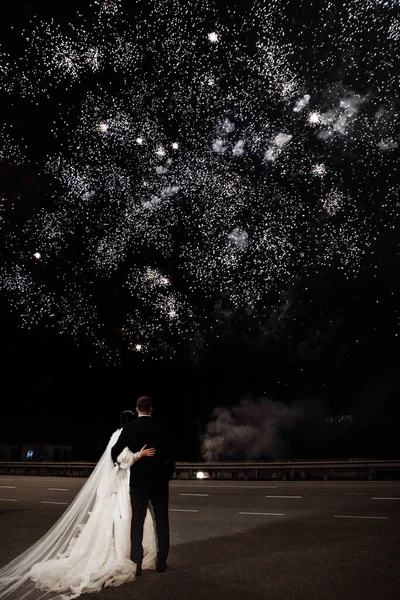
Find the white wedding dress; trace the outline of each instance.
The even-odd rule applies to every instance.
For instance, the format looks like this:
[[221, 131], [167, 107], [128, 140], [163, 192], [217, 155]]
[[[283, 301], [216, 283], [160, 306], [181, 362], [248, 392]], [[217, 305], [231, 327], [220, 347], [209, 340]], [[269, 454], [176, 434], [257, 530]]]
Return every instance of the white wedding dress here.
[[[83, 594], [100, 591], [103, 587], [116, 586], [135, 579], [136, 565], [130, 559], [130, 527], [132, 512], [129, 489], [129, 466], [140, 457], [126, 448], [118, 458], [122, 468], [114, 467], [111, 456], [111, 448], [118, 439], [121, 429], [117, 429], [111, 437], [106, 449], [92, 473], [64, 514], [40, 540], [7, 565], [0, 569], [0, 600], [71, 600]], [[157, 550], [156, 534], [152, 512], [148, 508], [144, 525], [143, 542], [144, 555], [141, 569], [155, 569]]]

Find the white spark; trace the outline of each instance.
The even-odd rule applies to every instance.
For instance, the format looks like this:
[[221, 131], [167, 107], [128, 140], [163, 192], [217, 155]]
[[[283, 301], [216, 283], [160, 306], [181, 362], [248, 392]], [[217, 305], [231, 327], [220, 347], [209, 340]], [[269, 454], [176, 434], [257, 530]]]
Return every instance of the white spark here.
[[243, 155], [244, 151], [244, 142], [243, 140], [239, 140], [235, 145], [233, 148], [232, 153], [235, 156], [239, 156]]
[[382, 140], [377, 144], [379, 148], [383, 151], [387, 151], [395, 149], [397, 149], [399, 146], [398, 142], [392, 139], [387, 139], [389, 140]]
[[248, 240], [248, 233], [244, 230], [240, 228], [236, 228], [230, 232], [227, 237], [232, 244], [238, 248], [244, 250], [247, 248]]
[[226, 151], [226, 147], [223, 139], [217, 139], [213, 141], [212, 148], [215, 152], [219, 153], [223, 153]]
[[318, 176], [322, 177], [326, 174], [327, 170], [327, 168], [323, 163], [319, 163], [315, 165], [314, 165], [311, 170], [312, 174]]
[[296, 103], [293, 109], [294, 112], [299, 112], [305, 108], [309, 103], [311, 97], [309, 94], [305, 94], [303, 98], [299, 99]]
[[321, 113], [320, 113], [317, 111], [312, 111], [314, 112], [310, 112], [308, 116], [308, 120], [309, 124], [314, 125], [321, 123], [322, 117]]
[[279, 133], [274, 139], [273, 141], [275, 145], [279, 148], [282, 148], [292, 139], [293, 135], [283, 133]]

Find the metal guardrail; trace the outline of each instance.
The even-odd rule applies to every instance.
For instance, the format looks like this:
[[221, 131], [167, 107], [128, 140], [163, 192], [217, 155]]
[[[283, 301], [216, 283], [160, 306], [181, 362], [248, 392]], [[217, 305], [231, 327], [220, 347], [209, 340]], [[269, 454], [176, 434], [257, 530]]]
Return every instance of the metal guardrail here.
[[[342, 480], [400, 480], [400, 460], [353, 459], [355, 460], [336, 460], [249, 462], [177, 462], [173, 479], [203, 479], [264, 480]], [[0, 462], [0, 475], [64, 476], [88, 477], [96, 466], [94, 462], [47, 462], [19, 461], [7, 462]], [[203, 477], [198, 475], [203, 472]]]
[[175, 478], [180, 479], [186, 476], [190, 479], [196, 478], [199, 471], [209, 473], [210, 478], [217, 479], [273, 480], [323, 480], [346, 479], [364, 479], [368, 480], [381, 479], [400, 479], [400, 460], [383, 461], [377, 460], [345, 460], [323, 461], [318, 460], [314, 461], [288, 461], [232, 463], [200, 463], [196, 464], [184, 463], [176, 464]]

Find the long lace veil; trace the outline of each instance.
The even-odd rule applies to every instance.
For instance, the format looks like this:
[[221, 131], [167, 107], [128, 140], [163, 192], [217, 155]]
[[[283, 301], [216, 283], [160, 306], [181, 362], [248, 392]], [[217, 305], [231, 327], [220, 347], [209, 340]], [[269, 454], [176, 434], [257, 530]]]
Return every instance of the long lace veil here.
[[30, 570], [35, 563], [54, 559], [64, 555], [72, 542], [79, 534], [81, 530], [88, 520], [98, 494], [103, 493], [111, 480], [113, 467], [110, 451], [112, 446], [117, 440], [121, 430], [119, 428], [111, 437], [106, 449], [91, 474], [67, 509], [44, 536], [21, 554], [0, 569], [0, 599], [15, 600], [34, 600], [55, 598], [55, 594], [51, 592], [46, 592], [35, 587], [35, 583], [30, 579]]

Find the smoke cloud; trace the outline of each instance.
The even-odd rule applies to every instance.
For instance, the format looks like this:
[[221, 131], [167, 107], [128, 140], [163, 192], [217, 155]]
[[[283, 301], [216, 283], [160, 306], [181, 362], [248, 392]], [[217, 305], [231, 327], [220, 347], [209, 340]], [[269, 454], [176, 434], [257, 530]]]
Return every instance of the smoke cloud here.
[[238, 404], [231, 407], [219, 407], [214, 410], [208, 423], [203, 437], [201, 452], [203, 459], [208, 461], [219, 460], [236, 460], [285, 459], [289, 451], [289, 432], [305, 417], [304, 403], [295, 402], [290, 405], [285, 403], [267, 398], [254, 398], [246, 395]]

